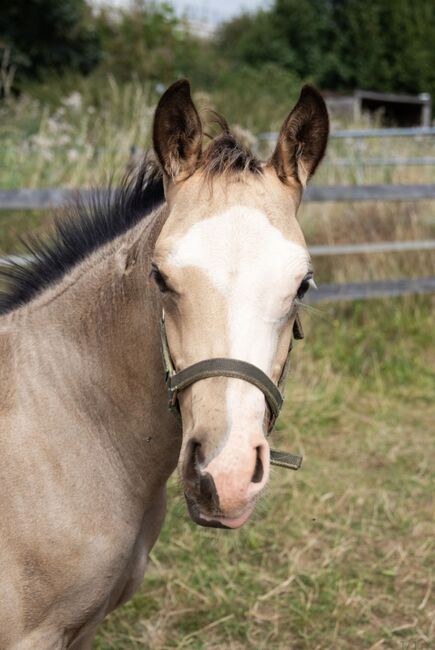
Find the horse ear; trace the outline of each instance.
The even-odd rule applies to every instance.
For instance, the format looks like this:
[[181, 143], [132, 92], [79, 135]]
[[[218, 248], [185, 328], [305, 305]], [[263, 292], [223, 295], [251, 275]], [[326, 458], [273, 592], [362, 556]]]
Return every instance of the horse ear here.
[[329, 120], [326, 105], [320, 93], [310, 85], [305, 85], [302, 89], [298, 102], [286, 119], [281, 128], [276, 148], [270, 160], [270, 164], [274, 167], [277, 174], [282, 181], [287, 182], [290, 178], [295, 179], [305, 186], [308, 180], [312, 176], [325, 153], [329, 131]]
[[191, 98], [189, 82], [184, 79], [176, 82], [169, 87], [160, 99], [154, 116], [153, 133], [153, 146], [162, 167], [167, 176], [173, 180], [178, 181], [186, 179], [195, 171], [201, 155], [202, 141], [202, 128], [200, 118]]

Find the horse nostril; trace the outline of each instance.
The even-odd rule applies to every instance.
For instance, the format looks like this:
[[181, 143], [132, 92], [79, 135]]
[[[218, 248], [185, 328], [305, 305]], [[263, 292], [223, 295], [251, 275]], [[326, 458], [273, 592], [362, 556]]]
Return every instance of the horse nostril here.
[[206, 503], [212, 505], [217, 508], [219, 507], [219, 501], [214, 481], [212, 477], [209, 473], [205, 473], [200, 475], [199, 486], [200, 493], [202, 497]]
[[200, 450], [201, 444], [194, 439], [193, 439], [188, 442], [188, 445], [186, 451], [186, 460], [184, 468], [184, 474], [186, 479], [190, 481], [196, 481], [198, 477], [199, 472], [198, 463], [200, 463], [202, 459], [202, 454]]
[[257, 455], [256, 459], [256, 463], [254, 471], [252, 478], [252, 483], [259, 483], [262, 481], [264, 473], [262, 459], [261, 461], [260, 452], [260, 447], [257, 447], [256, 450]]

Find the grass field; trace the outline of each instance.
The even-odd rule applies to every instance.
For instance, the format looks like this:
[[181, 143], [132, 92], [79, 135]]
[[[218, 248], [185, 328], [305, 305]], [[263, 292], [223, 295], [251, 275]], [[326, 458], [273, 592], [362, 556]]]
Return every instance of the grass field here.
[[[108, 618], [100, 628], [95, 648], [101, 650], [231, 649], [324, 650], [378, 649], [421, 650], [435, 649], [434, 520], [434, 484], [435, 362], [433, 314], [434, 296], [400, 298], [304, 308], [305, 341], [295, 345], [284, 411], [271, 442], [276, 447], [305, 454], [303, 468], [296, 473], [274, 468], [269, 486], [250, 523], [237, 532], [202, 529], [190, 522], [176, 477], [170, 481], [168, 515], [141, 590], [131, 602]], [[114, 87], [113, 112], [97, 115], [69, 99], [60, 115], [44, 115], [35, 104], [15, 106], [13, 120], [0, 128], [3, 162], [0, 187], [75, 185], [101, 181], [108, 170], [124, 168], [128, 160], [126, 149], [133, 142], [147, 142], [151, 113], [138, 90], [125, 96]], [[435, 236], [435, 204], [422, 202], [401, 204], [303, 205], [301, 221], [309, 244], [414, 239]], [[429, 252], [406, 254], [344, 256], [314, 259], [317, 283], [435, 275], [435, 255]], [[0, 214], [0, 245], [5, 252], [17, 251], [16, 235], [46, 227], [46, 214]], [[365, 182], [430, 182], [433, 169], [375, 168], [366, 171]], [[412, 141], [392, 143], [388, 156], [434, 155], [433, 146]], [[324, 167], [317, 182], [357, 182], [354, 171]], [[371, 142], [361, 154], [370, 157], [387, 144]], [[346, 144], [343, 151], [331, 149], [329, 157], [346, 155]], [[64, 146], [56, 146], [63, 133]]]
[[123, 609], [113, 614], [100, 629], [96, 649], [230, 648], [278, 649], [434, 648], [434, 601], [432, 587], [434, 561], [433, 478], [434, 373], [433, 326], [429, 298], [394, 300], [325, 308], [321, 317], [316, 314], [305, 315], [306, 341], [296, 346], [284, 413], [272, 443], [281, 448], [304, 452], [304, 466], [297, 474], [274, 468], [267, 493], [258, 506], [254, 519], [240, 533], [200, 529], [189, 521], [177, 481], [171, 481], [168, 517], [161, 537], [153, 553], [150, 568], [140, 593]]

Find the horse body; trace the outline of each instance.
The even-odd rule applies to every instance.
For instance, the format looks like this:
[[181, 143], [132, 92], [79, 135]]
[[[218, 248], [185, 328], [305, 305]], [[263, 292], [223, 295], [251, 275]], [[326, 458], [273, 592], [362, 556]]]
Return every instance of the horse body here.
[[239, 146], [227, 130], [202, 152], [202, 127], [185, 81], [174, 84], [159, 101], [154, 124], [154, 147], [162, 172], [154, 187], [141, 169], [135, 181], [107, 200], [106, 194], [90, 203], [92, 218], [86, 213], [68, 229], [58, 225], [56, 245], [36, 251], [36, 262], [12, 272], [12, 291], [0, 298], [0, 499], [0, 650], [83, 650], [90, 648], [97, 624], [113, 609], [132, 596], [142, 579], [148, 555], [164, 522], [166, 481], [178, 464], [190, 516], [199, 525], [234, 528], [244, 525], [266, 485], [269, 473], [268, 423], [271, 418], [262, 388], [240, 377], [217, 376], [199, 377], [177, 397], [183, 424], [168, 411], [160, 347], [159, 321], [164, 310], [168, 349], [177, 372], [208, 359], [240, 360], [277, 385], [285, 365], [298, 305], [311, 277], [309, 257], [296, 215], [305, 182], [314, 171], [325, 150], [328, 128], [326, 109], [319, 93], [307, 87], [283, 126], [276, 150], [269, 163], [262, 163]]
[[[106, 613], [130, 597], [142, 579], [147, 555], [158, 535], [164, 516], [164, 486], [178, 459], [181, 436], [178, 422], [167, 411], [158, 340], [158, 306], [147, 275], [141, 272], [141, 261], [147, 254], [148, 238], [142, 225], [94, 255], [67, 278], [32, 303], [1, 319], [0, 349], [2, 354], [0, 448], [2, 463], [0, 562], [0, 593], [4, 595], [0, 612], [0, 648], [49, 648], [48, 637], [53, 635], [53, 647], [68, 647], [83, 629], [92, 628]], [[139, 231], [141, 235], [134, 265], [130, 256]], [[88, 287], [95, 284], [99, 292], [98, 305]], [[159, 218], [158, 214], [147, 221], [148, 233]], [[135, 291], [140, 292], [140, 300], [134, 301]]]

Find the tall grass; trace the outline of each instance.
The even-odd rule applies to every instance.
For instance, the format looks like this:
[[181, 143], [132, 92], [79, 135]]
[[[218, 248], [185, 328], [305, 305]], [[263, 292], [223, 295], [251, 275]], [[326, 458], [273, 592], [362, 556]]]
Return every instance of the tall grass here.
[[[0, 188], [59, 186], [75, 187], [104, 182], [108, 173], [122, 171], [129, 162], [132, 147], [142, 151], [149, 146], [151, 122], [157, 95], [150, 85], [133, 82], [121, 85], [113, 78], [107, 77], [103, 86], [101, 78], [95, 88], [83, 83], [78, 90], [72, 91], [53, 106], [25, 95], [15, 100], [11, 98], [0, 105]], [[316, 175], [315, 182], [321, 184], [380, 183], [420, 183], [433, 181], [433, 166], [363, 164], [384, 159], [408, 159], [435, 156], [434, 139], [429, 137], [356, 140], [331, 140], [325, 161]], [[195, 97], [205, 116], [209, 108], [221, 110], [232, 124], [250, 132], [249, 140], [265, 158], [272, 152], [266, 143], [256, 141], [256, 134], [268, 129], [277, 130], [296, 99], [293, 81], [287, 80], [288, 89], [281, 78], [274, 79], [271, 93], [262, 95], [258, 88], [249, 83], [244, 91], [234, 92], [232, 88], [217, 90], [212, 94], [197, 92]], [[277, 102], [276, 96], [281, 85], [285, 91]], [[355, 126], [372, 126], [377, 124], [366, 121]], [[349, 162], [349, 166], [342, 166], [343, 159]]]
[[[303, 318], [307, 339], [295, 347], [285, 409], [273, 439], [274, 446], [305, 453], [304, 467], [296, 474], [276, 469], [252, 522], [239, 532], [204, 530], [190, 523], [177, 481], [171, 480], [168, 517], [141, 590], [131, 602], [110, 616], [100, 629], [95, 648], [102, 650], [232, 649], [323, 650], [432, 648], [434, 641], [433, 567], [434, 533], [432, 502], [434, 485], [433, 424], [435, 420], [434, 398], [433, 297], [411, 297], [305, 308]], [[69, 96], [52, 112], [26, 97], [3, 109], [0, 131], [0, 187], [81, 186], [105, 182], [110, 171], [120, 174], [130, 162], [130, 145], [147, 148], [153, 107], [148, 92], [136, 84], [121, 88], [109, 81], [104, 107], [96, 109], [83, 94]], [[434, 236], [435, 210], [434, 202], [403, 203], [303, 204], [300, 219], [309, 244], [415, 239]], [[435, 256], [431, 252], [327, 257], [314, 259], [317, 283], [435, 274]], [[0, 245], [6, 251], [17, 251], [16, 235], [47, 226], [47, 214], [0, 214]], [[434, 141], [397, 140], [364, 143], [363, 157], [394, 156], [434, 155]], [[427, 169], [404, 167], [365, 170], [364, 182], [430, 182]], [[358, 183], [357, 170], [323, 165], [316, 183]], [[332, 142], [327, 161], [351, 155], [350, 142]], [[198, 96], [201, 106], [215, 103], [212, 96]], [[239, 125], [256, 133], [255, 123], [239, 121]]]
[[64, 98], [58, 107], [51, 109], [37, 101], [25, 96], [16, 101], [11, 101], [0, 109], [0, 188], [37, 187], [81, 187], [105, 182], [110, 173], [122, 173], [132, 156], [131, 148], [148, 148], [150, 140], [150, 129], [154, 107], [150, 103], [149, 89], [139, 84], [128, 84], [121, 86], [109, 76], [100, 107], [96, 108], [87, 96], [77, 91]]

